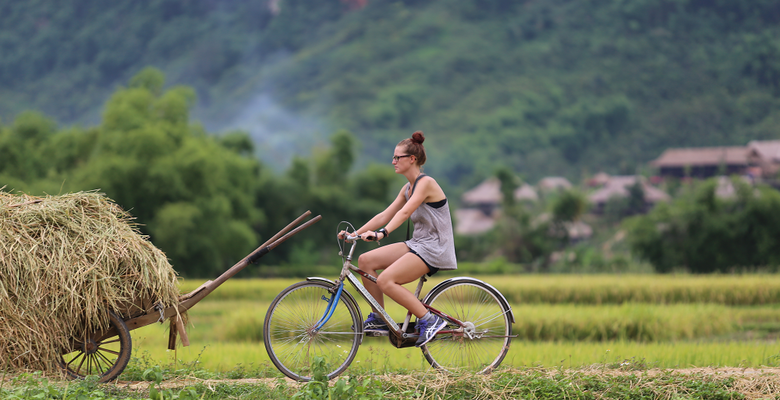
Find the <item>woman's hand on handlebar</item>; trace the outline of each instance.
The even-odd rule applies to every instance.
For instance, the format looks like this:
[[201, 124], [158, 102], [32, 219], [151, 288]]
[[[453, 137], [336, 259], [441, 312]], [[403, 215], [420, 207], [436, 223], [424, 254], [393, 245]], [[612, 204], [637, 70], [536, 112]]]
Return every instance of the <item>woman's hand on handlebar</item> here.
[[377, 233], [373, 231], [367, 231], [360, 235], [354, 235], [355, 232], [351, 233], [342, 230], [342, 231], [338, 233], [338, 238], [343, 240], [344, 239], [348, 241], [352, 241], [356, 239], [362, 239], [367, 242], [377, 241]]
[[337, 234], [338, 239], [343, 240], [347, 240], [345, 241], [351, 242], [357, 239], [361, 238], [361, 235], [355, 235], [353, 231], [353, 234], [343, 230]]
[[369, 242], [378, 241], [378, 237], [377, 232], [373, 231], [367, 231], [360, 235], [360, 236], [364, 241]]

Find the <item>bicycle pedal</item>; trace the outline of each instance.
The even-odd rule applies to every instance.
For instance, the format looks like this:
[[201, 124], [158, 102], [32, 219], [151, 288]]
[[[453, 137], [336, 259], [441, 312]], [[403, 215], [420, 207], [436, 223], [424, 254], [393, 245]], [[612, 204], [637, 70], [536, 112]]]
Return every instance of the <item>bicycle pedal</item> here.
[[389, 331], [385, 330], [365, 330], [364, 333], [366, 336], [377, 337], [383, 337], [389, 336]]

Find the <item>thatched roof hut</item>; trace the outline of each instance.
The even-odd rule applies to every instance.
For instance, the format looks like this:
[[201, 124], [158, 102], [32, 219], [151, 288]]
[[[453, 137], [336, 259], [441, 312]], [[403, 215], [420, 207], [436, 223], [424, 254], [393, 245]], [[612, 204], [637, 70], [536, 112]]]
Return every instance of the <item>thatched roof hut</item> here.
[[470, 205], [489, 204], [500, 204], [502, 200], [502, 195], [500, 189], [501, 185], [499, 180], [496, 178], [490, 178], [485, 180], [475, 187], [465, 192], [461, 197], [463, 202]]
[[[489, 178], [482, 182], [477, 186], [463, 194], [462, 199], [465, 204], [476, 206], [481, 205], [498, 205], [502, 202], [503, 198], [501, 191], [501, 182], [496, 178]], [[538, 195], [533, 187], [524, 183], [514, 191], [514, 199], [524, 201], [538, 201]]]
[[[455, 232], [459, 234], [479, 234], [490, 230], [494, 225], [503, 199], [500, 180], [494, 177], [485, 180], [475, 187], [462, 195], [462, 201], [467, 208], [455, 210]], [[514, 198], [519, 201], [533, 202], [538, 201], [539, 197], [535, 189], [530, 185], [524, 183], [514, 191]]]
[[455, 227], [455, 233], [463, 235], [477, 235], [488, 231], [494, 227], [496, 220], [492, 214], [488, 215], [478, 209], [467, 208], [465, 209], [458, 209], [454, 211]]
[[625, 197], [629, 196], [629, 188], [639, 182], [644, 193], [644, 199], [646, 203], [653, 204], [662, 201], [666, 201], [670, 199], [669, 195], [663, 191], [647, 183], [643, 177], [639, 176], [611, 176], [607, 183], [600, 189], [594, 192], [588, 196], [591, 203], [595, 205], [598, 209], [604, 205], [608, 200], [614, 197]]
[[572, 185], [569, 180], [563, 177], [554, 177], [547, 177], [543, 178], [539, 181], [537, 185], [539, 189], [545, 192], [549, 192], [555, 190], [564, 190], [571, 189]]
[[535, 189], [531, 185], [523, 183], [520, 187], [515, 190], [514, 195], [515, 199], [523, 201], [528, 201], [533, 202], [538, 201], [539, 197]]

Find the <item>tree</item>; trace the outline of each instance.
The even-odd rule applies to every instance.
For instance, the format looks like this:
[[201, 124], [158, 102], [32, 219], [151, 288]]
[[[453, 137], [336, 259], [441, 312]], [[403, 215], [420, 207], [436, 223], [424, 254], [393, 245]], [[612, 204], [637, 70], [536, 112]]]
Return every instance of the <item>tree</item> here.
[[0, 130], [0, 173], [8, 174], [22, 180], [31, 180], [44, 177], [48, 171], [48, 159], [52, 155], [49, 151], [54, 150], [44, 146], [54, 133], [56, 126], [52, 120], [37, 112], [24, 112], [17, 117], [10, 128]]
[[521, 181], [509, 168], [503, 167], [496, 170], [496, 176], [501, 183], [502, 203], [500, 216], [496, 228], [489, 234], [503, 257], [510, 262], [521, 262], [530, 264], [534, 262], [541, 262], [543, 267], [547, 267], [547, 257], [559, 246], [562, 239], [553, 227], [547, 215], [533, 215], [520, 204], [515, 201], [514, 193]]
[[632, 252], [651, 262], [658, 272], [670, 272], [677, 268], [683, 268], [696, 273], [727, 272], [735, 268], [752, 268], [779, 265], [780, 253], [775, 245], [769, 245], [780, 233], [780, 193], [768, 187], [753, 187], [739, 179], [733, 179], [731, 183], [736, 188], [737, 195], [731, 198], [724, 198], [716, 195], [717, 180], [712, 178], [670, 204], [660, 203], [649, 214], [628, 219], [624, 222]]
[[331, 146], [326, 150], [322, 151], [315, 156], [316, 168], [316, 183], [319, 185], [339, 185], [345, 182], [354, 161], [354, 149], [355, 139], [353, 135], [345, 130], [339, 130], [331, 138]]
[[191, 88], [179, 86], [162, 91], [164, 80], [161, 72], [147, 68], [132, 79], [130, 87], [118, 89], [107, 103], [103, 124], [98, 130], [93, 152], [89, 159], [71, 172], [74, 182], [69, 186], [80, 189], [99, 189], [137, 217], [155, 244], [164, 250], [180, 273], [191, 276], [211, 275], [238, 261], [258, 244], [258, 236], [254, 229], [255, 224], [263, 219], [263, 214], [254, 207], [254, 194], [261, 165], [249, 155], [237, 153], [233, 142], [207, 135], [198, 127], [189, 125], [189, 108], [193, 105], [194, 93]]
[[758, 36], [748, 36], [746, 45], [750, 50], [749, 58], [745, 62], [743, 69], [743, 73], [754, 78], [758, 84], [771, 88], [775, 96], [780, 97], [780, 42], [773, 35], [765, 34]]
[[561, 192], [553, 199], [551, 208], [554, 220], [562, 222], [576, 222], [584, 215], [588, 207], [588, 203], [587, 199], [583, 193], [574, 189], [570, 189]]

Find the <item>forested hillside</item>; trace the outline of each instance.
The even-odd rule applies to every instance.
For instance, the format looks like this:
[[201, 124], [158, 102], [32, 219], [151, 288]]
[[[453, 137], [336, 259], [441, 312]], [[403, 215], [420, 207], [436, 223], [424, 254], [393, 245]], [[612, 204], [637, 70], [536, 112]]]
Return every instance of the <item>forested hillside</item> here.
[[[103, 105], [113, 90], [147, 65], [163, 69], [170, 83], [194, 86], [197, 96], [194, 117], [215, 133], [224, 130], [261, 94], [272, 100], [265, 107], [278, 107], [297, 121], [318, 121], [280, 134], [324, 138], [341, 128], [354, 132], [363, 145], [358, 163], [386, 159], [393, 144], [417, 128], [427, 132], [431, 157], [428, 171], [463, 189], [493, 172], [498, 165], [508, 166], [532, 181], [546, 174], [563, 174], [573, 178], [602, 170], [614, 173], [634, 172], [669, 146], [741, 145], [752, 139], [780, 138], [780, 3], [772, 0], [589, 0], [392, 1], [282, 0], [85, 2], [6, 1], [0, 8], [0, 116], [6, 124], [24, 109], [38, 109], [62, 124], [99, 124]], [[264, 135], [259, 147], [271, 153], [287, 150], [273, 147], [281, 139]], [[257, 121], [243, 127], [251, 131], [259, 129]]]
[[[595, 172], [624, 173], [645, 172], [647, 162], [669, 146], [743, 145], [751, 139], [780, 139], [780, 3], [775, 1], [699, 0], [518, 1], [406, 0], [151, 1], [111, 3], [88, 1], [56, 3], [40, 1], [0, 3], [0, 189], [40, 195], [99, 189], [137, 217], [142, 229], [172, 260], [178, 271], [190, 276], [209, 276], [239, 260], [261, 240], [309, 208], [324, 219], [266, 261], [310, 266], [335, 258], [333, 234], [340, 220], [361, 224], [389, 203], [402, 183], [389, 166], [393, 146], [416, 129], [425, 130], [429, 159], [425, 171], [439, 179], [457, 209], [461, 192], [491, 175], [502, 181], [504, 218], [483, 236], [457, 236], [459, 261], [501, 260], [548, 268], [554, 254], [570, 244], [564, 227], [583, 216], [588, 202], [580, 191], [549, 197], [531, 209], [511, 199], [518, 175], [533, 183], [543, 175], [562, 174], [576, 181]], [[677, 232], [701, 232], [703, 237], [750, 244], [758, 240], [751, 235], [729, 236], [723, 226], [751, 226], [752, 232], [771, 221], [780, 200], [766, 193], [760, 199], [740, 198], [739, 202], [700, 202], [688, 209], [688, 197], [628, 225], [633, 252], [618, 256], [626, 266], [636, 254], [652, 261], [657, 269], [710, 267], [725, 270], [736, 264], [751, 266], [773, 263], [776, 257], [702, 259], [696, 264], [663, 241], [673, 237], [657, 230], [670, 215], [679, 222]], [[582, 243], [572, 252], [574, 269], [613, 263], [592, 244]], [[689, 216], [694, 226], [705, 212], [718, 216], [741, 208], [753, 210], [704, 229], [689, 229], [680, 216]], [[607, 236], [632, 207], [618, 207], [602, 223], [611, 225], [595, 235]], [[680, 247], [691, 248], [682, 236], [673, 236]]]

